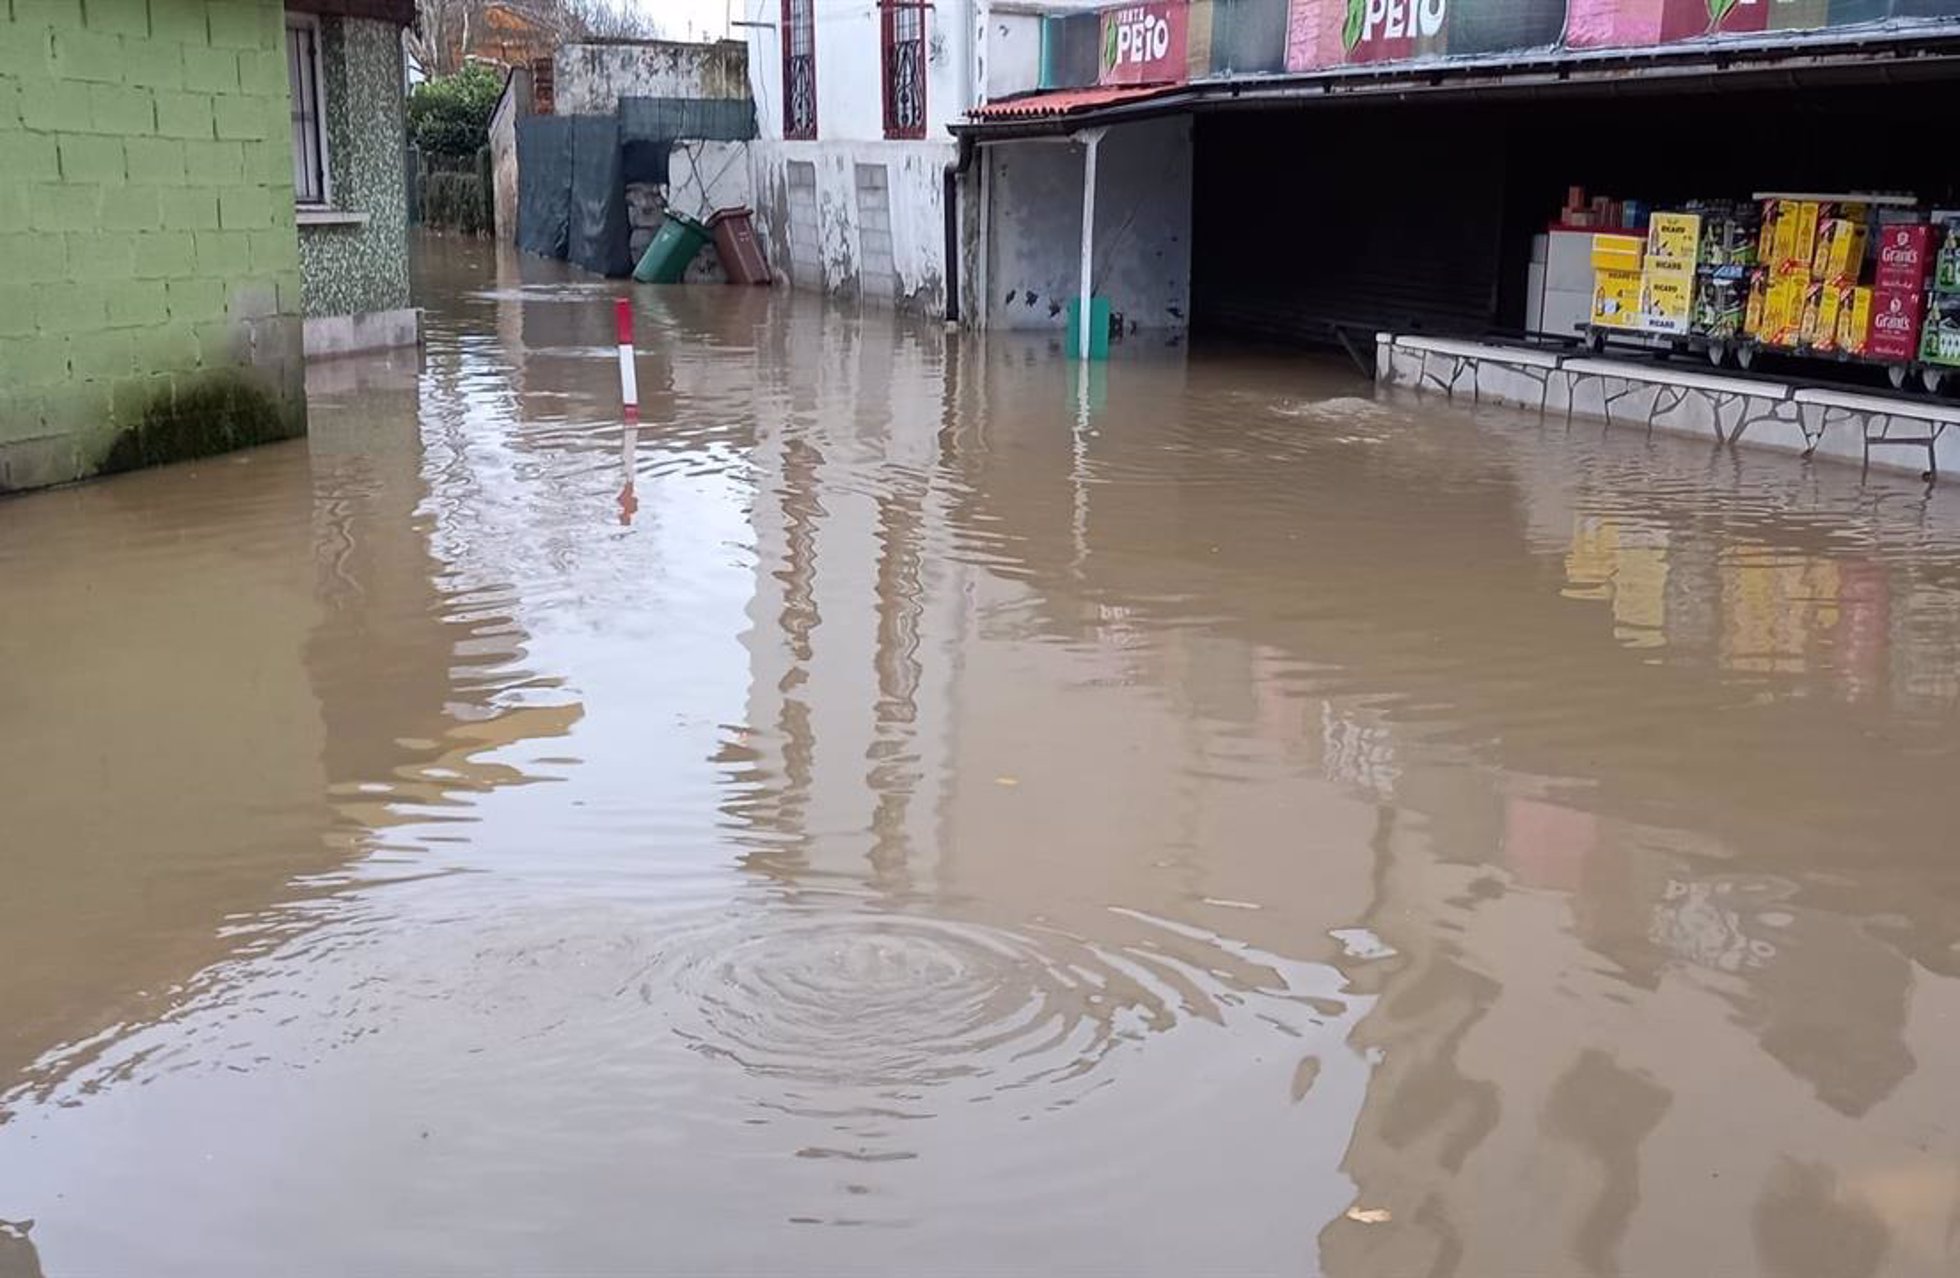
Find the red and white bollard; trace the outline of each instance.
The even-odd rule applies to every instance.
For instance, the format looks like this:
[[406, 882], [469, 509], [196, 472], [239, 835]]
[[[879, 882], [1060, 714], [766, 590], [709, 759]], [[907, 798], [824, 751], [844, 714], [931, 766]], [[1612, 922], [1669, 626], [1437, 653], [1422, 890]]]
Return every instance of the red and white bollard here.
[[637, 500], [634, 489], [635, 471], [635, 454], [638, 424], [637, 383], [631, 305], [628, 299], [622, 298], [615, 301], [615, 317], [624, 430], [622, 442], [623, 485], [618, 498], [621, 525], [630, 524], [637, 509]]
[[627, 425], [636, 425], [638, 420], [637, 388], [631, 305], [628, 299], [620, 298], [615, 302], [615, 315], [618, 350], [619, 370], [622, 393], [624, 419]]

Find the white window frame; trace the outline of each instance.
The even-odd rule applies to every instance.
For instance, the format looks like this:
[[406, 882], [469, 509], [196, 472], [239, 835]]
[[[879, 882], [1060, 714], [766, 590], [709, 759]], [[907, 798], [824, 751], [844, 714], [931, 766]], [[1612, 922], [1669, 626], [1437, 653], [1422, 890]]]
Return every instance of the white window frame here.
[[329, 209], [333, 207], [331, 165], [329, 158], [326, 115], [326, 92], [323, 74], [321, 25], [318, 15], [288, 12], [284, 16], [288, 47], [289, 101], [292, 93], [290, 81], [292, 33], [296, 30], [309, 31], [312, 56], [313, 118], [318, 144], [320, 188], [319, 199], [311, 201], [302, 198], [295, 182], [295, 206], [300, 209]]

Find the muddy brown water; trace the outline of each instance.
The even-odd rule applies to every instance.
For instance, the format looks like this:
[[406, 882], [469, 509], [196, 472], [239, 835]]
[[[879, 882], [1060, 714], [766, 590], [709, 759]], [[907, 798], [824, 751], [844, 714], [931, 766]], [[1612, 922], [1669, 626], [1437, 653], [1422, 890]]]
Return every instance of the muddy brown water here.
[[427, 356], [317, 365], [309, 440], [0, 503], [0, 1275], [839, 1273], [1920, 1276], [1960, 1268], [1960, 492], [1499, 411], [1382, 397], [1339, 366], [1293, 355], [1172, 349], [1126, 354], [1087, 384], [1041, 340], [970, 341], [777, 293], [637, 290], [645, 424], [630, 442], [618, 424], [609, 299], [617, 288], [472, 247], [424, 246]]

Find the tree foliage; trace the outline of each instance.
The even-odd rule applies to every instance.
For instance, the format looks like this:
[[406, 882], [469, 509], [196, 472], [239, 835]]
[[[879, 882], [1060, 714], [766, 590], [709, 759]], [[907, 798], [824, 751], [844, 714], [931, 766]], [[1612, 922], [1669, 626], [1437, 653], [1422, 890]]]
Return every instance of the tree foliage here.
[[494, 69], [481, 63], [471, 63], [455, 74], [438, 77], [416, 85], [409, 99], [407, 110], [410, 136], [423, 153], [436, 156], [469, 157], [488, 142], [488, 126], [503, 88], [504, 76]]
[[417, 22], [406, 35], [410, 55], [426, 74], [439, 77], [457, 74], [478, 51], [489, 23], [485, 13], [492, 8], [504, 10], [501, 20], [507, 26], [513, 19], [551, 45], [591, 38], [653, 38], [660, 34], [655, 20], [628, 0], [417, 0]]

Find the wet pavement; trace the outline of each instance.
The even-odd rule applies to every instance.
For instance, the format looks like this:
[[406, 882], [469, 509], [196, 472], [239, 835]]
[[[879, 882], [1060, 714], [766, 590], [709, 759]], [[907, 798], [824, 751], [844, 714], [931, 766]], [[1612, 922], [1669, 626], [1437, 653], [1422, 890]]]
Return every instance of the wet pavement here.
[[1960, 1270], [1960, 494], [1845, 469], [1374, 393], [1342, 366], [1291, 354], [1136, 352], [1078, 379], [1044, 341], [965, 339], [762, 291], [637, 290], [644, 425], [631, 441], [618, 425], [608, 286], [473, 246], [424, 246], [427, 356], [316, 365], [309, 440], [0, 503], [0, 1275], [860, 1273], [1921, 1276]]

